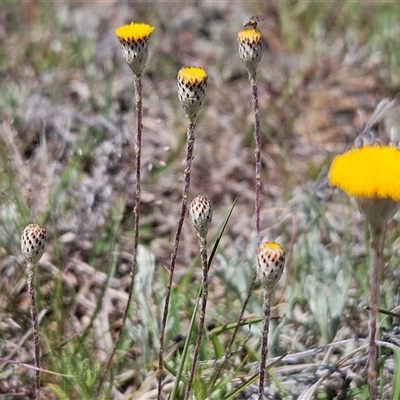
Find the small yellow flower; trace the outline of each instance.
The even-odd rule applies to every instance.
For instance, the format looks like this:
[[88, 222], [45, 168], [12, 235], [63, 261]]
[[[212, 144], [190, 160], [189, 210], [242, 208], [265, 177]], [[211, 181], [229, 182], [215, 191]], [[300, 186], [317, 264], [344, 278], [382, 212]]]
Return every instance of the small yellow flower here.
[[116, 29], [115, 33], [122, 46], [123, 57], [130, 67], [135, 76], [141, 76], [148, 58], [148, 40], [154, 29], [152, 26], [144, 23], [133, 23], [122, 26]]
[[191, 121], [195, 120], [202, 106], [205, 97], [208, 77], [206, 71], [199, 67], [182, 67], [178, 73], [177, 82], [178, 80], [178, 97], [188, 119]]
[[261, 32], [255, 27], [250, 25], [251, 27], [240, 31], [237, 36], [239, 51], [239, 55], [248, 70], [250, 74], [254, 74], [261, 59], [263, 51], [263, 38]]
[[370, 224], [374, 227], [378, 228], [388, 220], [398, 210], [400, 199], [400, 150], [393, 146], [377, 145], [371, 146], [364, 146], [360, 148], [355, 148], [334, 158], [329, 171], [329, 184], [332, 186], [337, 186], [351, 196], [355, 197], [361, 210], [367, 218]]
[[115, 32], [116, 35], [120, 40], [133, 41], [147, 40], [150, 36], [154, 29], [155, 28], [145, 23], [133, 23], [126, 25], [117, 28]]

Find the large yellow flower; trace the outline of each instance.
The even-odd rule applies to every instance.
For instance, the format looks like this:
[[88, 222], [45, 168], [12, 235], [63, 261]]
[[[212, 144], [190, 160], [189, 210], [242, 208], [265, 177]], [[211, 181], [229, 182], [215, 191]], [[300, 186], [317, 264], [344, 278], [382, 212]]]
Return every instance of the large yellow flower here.
[[329, 171], [329, 182], [331, 186], [337, 186], [352, 196], [370, 198], [391, 199], [395, 201], [400, 201], [400, 150], [393, 146], [373, 145], [375, 146], [365, 146], [360, 148], [356, 148], [335, 157]]
[[348, 194], [355, 197], [362, 213], [367, 217], [372, 229], [379, 230], [383, 229], [387, 220], [392, 217], [399, 207], [400, 203], [400, 150], [393, 146], [376, 145], [359, 148], [355, 148], [334, 158], [329, 171], [329, 182], [331, 186], [336, 186], [343, 190]]

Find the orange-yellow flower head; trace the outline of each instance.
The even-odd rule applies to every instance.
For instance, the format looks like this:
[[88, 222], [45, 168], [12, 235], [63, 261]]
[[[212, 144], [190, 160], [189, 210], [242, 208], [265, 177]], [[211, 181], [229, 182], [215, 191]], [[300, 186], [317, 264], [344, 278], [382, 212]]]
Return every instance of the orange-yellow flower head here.
[[208, 77], [206, 71], [199, 67], [182, 67], [178, 73], [177, 82], [178, 80], [178, 97], [181, 104], [189, 121], [194, 121], [196, 118], [202, 106], [205, 97]]
[[400, 150], [393, 146], [383, 146], [376, 145], [372, 146], [365, 146], [361, 148], [355, 148], [334, 158], [329, 171], [329, 182], [331, 186], [336, 186], [343, 190], [351, 196], [371, 198], [389, 198], [396, 201], [400, 201]]
[[335, 157], [331, 165], [329, 172], [329, 184], [332, 186], [337, 186], [351, 196], [355, 196], [361, 210], [366, 216], [371, 225], [377, 226], [383, 223], [395, 213], [398, 208], [400, 200], [400, 150], [393, 146], [377, 145], [356, 148]]
[[122, 46], [123, 57], [130, 67], [135, 76], [141, 76], [148, 58], [148, 40], [154, 29], [152, 26], [144, 23], [133, 23], [122, 26], [116, 29], [115, 33]]
[[245, 29], [240, 31], [237, 36], [239, 52], [239, 55], [249, 72], [251, 74], [255, 74], [258, 65], [261, 59], [263, 51], [263, 40], [261, 32], [257, 28], [252, 26], [252, 27]]

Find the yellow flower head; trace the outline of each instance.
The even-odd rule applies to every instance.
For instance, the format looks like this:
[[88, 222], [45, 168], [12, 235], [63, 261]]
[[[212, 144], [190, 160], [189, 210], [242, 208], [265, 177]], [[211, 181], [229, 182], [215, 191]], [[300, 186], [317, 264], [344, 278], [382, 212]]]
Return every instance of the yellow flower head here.
[[122, 46], [123, 57], [130, 67], [135, 76], [140, 77], [144, 69], [148, 56], [148, 40], [154, 29], [152, 26], [144, 23], [132, 23], [131, 24], [122, 26], [116, 29], [115, 33]]
[[202, 106], [205, 97], [208, 77], [206, 71], [199, 67], [182, 67], [178, 73], [177, 82], [178, 80], [178, 97], [188, 119], [191, 121], [195, 120]]
[[181, 68], [178, 74], [178, 79], [181, 80], [187, 84], [192, 85], [199, 85], [206, 81], [207, 81], [207, 74], [205, 70], [199, 67], [184, 67], [182, 68]]
[[400, 201], [400, 150], [393, 146], [383, 146], [375, 145], [373, 146], [365, 146], [361, 148], [355, 148], [334, 158], [329, 171], [329, 184], [332, 186], [337, 186], [351, 196], [366, 198], [391, 199], [395, 201]]
[[146, 40], [149, 38], [154, 29], [152, 26], [144, 23], [133, 23], [126, 25], [120, 27], [115, 30], [115, 33], [119, 40], [129, 42], [136, 42]]
[[254, 74], [261, 59], [263, 51], [263, 40], [261, 32], [257, 28], [253, 26], [251, 27], [240, 31], [237, 36], [239, 52], [239, 55], [249, 72], [250, 74]]
[[262, 35], [260, 31], [256, 28], [252, 27], [251, 28], [245, 29], [238, 32], [238, 40], [243, 41], [245, 41], [249, 43], [257, 43], [261, 41], [262, 41]]
[[275, 253], [279, 254], [279, 257], [283, 257], [284, 255], [284, 251], [281, 245], [276, 242], [271, 242], [265, 241], [267, 242], [263, 242], [260, 246], [260, 248], [268, 249], [272, 252], [277, 252]]

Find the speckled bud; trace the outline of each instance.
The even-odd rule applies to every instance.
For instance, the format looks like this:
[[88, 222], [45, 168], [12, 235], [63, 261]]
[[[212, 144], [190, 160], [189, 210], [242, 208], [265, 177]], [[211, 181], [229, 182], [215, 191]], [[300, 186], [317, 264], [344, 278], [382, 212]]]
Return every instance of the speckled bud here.
[[266, 293], [272, 293], [283, 273], [285, 261], [285, 254], [283, 249], [277, 242], [264, 242], [258, 247], [257, 254], [257, 274]]
[[211, 203], [206, 196], [202, 195], [197, 195], [192, 201], [189, 208], [189, 216], [192, 223], [199, 237], [205, 237], [211, 224], [213, 212], [213, 209]]
[[29, 263], [37, 263], [43, 255], [45, 251], [47, 244], [47, 237], [46, 228], [42, 227], [37, 224], [29, 224], [24, 230], [21, 236], [21, 249], [26, 258]]

